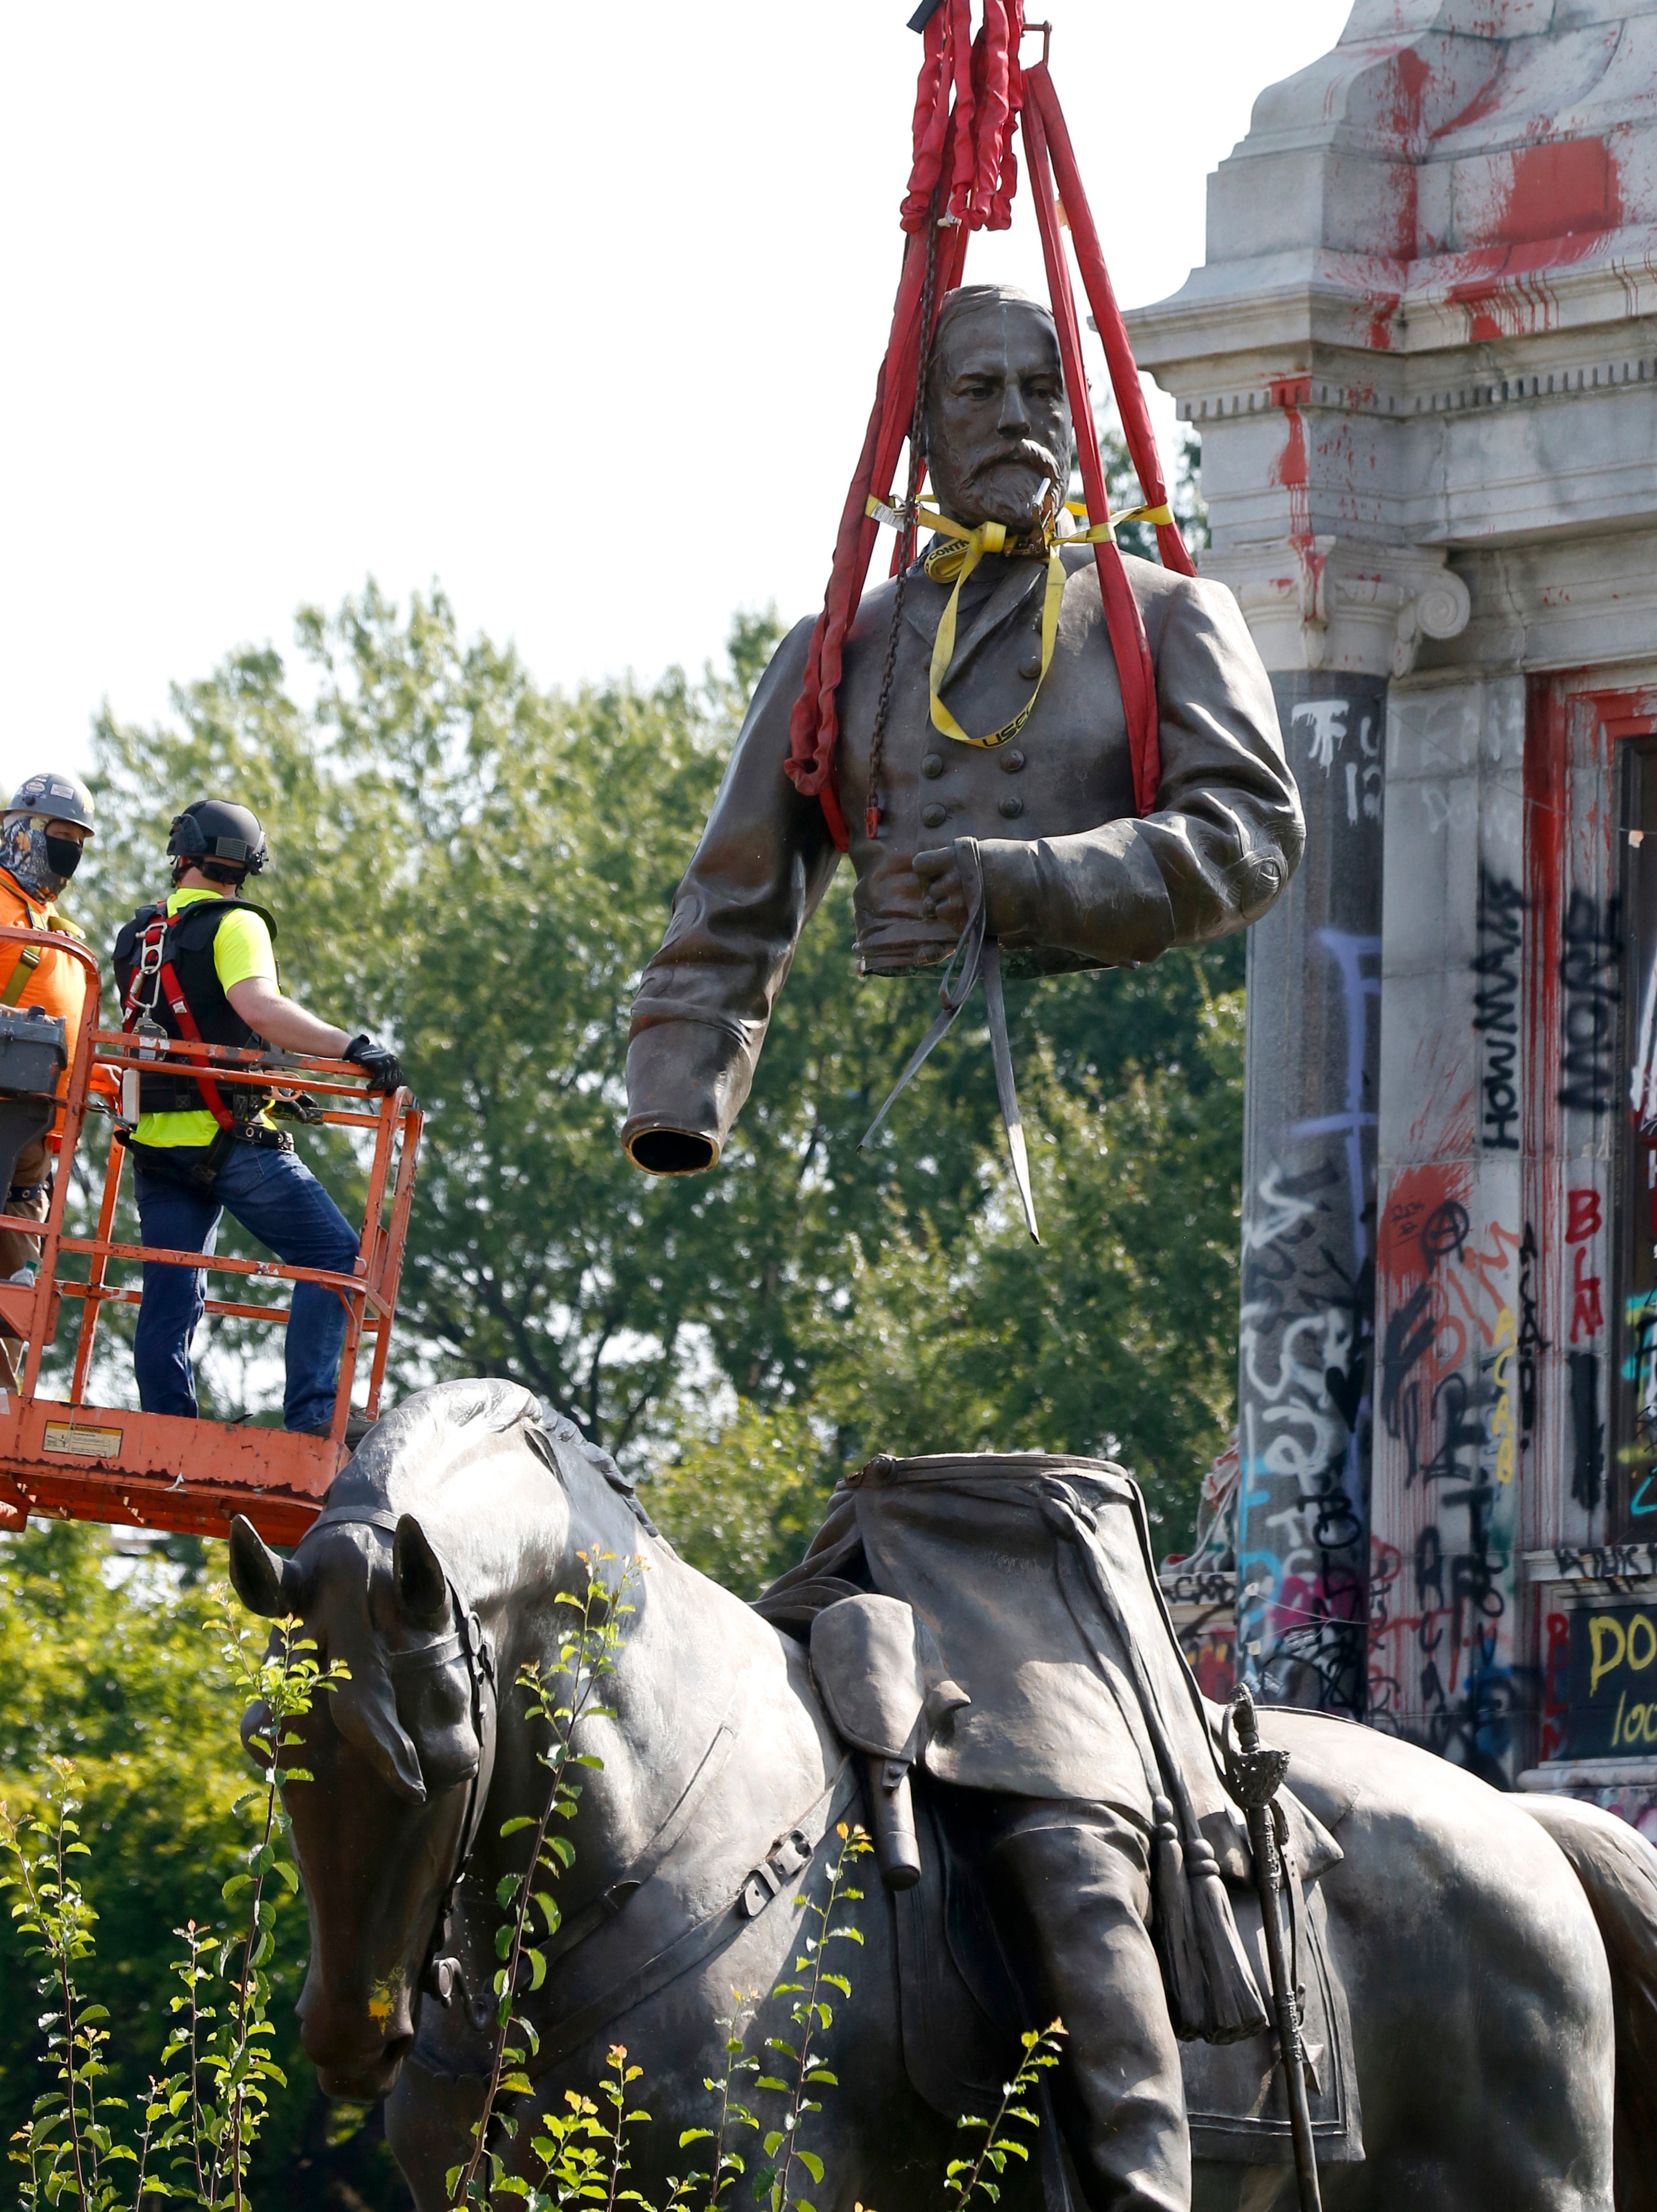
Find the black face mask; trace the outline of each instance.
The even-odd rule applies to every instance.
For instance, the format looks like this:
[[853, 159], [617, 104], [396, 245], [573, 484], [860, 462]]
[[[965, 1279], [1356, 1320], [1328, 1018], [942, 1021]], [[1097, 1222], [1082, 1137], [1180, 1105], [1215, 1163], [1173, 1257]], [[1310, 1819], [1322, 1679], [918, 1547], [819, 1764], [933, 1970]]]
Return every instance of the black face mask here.
[[82, 858], [82, 848], [80, 842], [73, 839], [57, 837], [46, 833], [44, 839], [46, 864], [55, 875], [65, 880], [73, 876]]

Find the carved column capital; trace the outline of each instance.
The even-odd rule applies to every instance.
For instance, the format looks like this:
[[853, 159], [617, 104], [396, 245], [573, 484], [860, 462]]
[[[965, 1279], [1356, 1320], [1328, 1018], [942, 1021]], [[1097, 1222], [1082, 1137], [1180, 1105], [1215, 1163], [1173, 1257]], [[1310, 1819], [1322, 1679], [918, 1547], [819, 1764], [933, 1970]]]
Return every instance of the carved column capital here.
[[1282, 547], [1244, 547], [1208, 554], [1203, 569], [1234, 589], [1268, 668], [1280, 672], [1317, 672], [1403, 678], [1412, 672], [1422, 638], [1447, 639], [1458, 635], [1469, 622], [1471, 605], [1467, 586], [1437, 549], [1385, 549], [1317, 536], [1292, 549], [1286, 560]]

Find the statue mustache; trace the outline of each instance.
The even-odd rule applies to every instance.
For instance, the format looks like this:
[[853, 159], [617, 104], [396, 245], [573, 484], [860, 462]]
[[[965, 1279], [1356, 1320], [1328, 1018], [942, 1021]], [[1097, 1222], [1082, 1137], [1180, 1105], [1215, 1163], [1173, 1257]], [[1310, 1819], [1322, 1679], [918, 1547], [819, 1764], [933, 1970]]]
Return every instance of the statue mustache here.
[[1033, 440], [1021, 440], [1012, 445], [996, 449], [973, 465], [968, 480], [975, 482], [996, 470], [1010, 466], [1023, 467], [1033, 472], [1043, 471], [1051, 482], [1059, 482], [1059, 466], [1056, 455]]

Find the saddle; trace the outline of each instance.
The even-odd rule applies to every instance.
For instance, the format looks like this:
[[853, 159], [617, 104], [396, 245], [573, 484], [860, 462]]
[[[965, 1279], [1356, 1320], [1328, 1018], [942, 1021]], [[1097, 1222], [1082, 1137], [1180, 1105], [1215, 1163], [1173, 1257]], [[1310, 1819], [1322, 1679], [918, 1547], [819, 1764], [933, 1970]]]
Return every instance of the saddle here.
[[[900, 1619], [910, 1608], [886, 1596], [844, 1597], [817, 1614], [809, 1637], [813, 1672], [836, 1730], [869, 1761], [866, 1788], [896, 1931], [902, 2040], [906, 2070], [917, 2094], [948, 2120], [994, 2109], [1018, 2063], [1020, 2031], [1039, 2024], [1026, 2017], [978, 1875], [936, 1815], [923, 1771], [915, 1771], [919, 1736], [928, 1717], [924, 1638]], [[1291, 1921], [1308, 2060], [1314, 2142], [1320, 2164], [1360, 2163], [1364, 2154], [1349, 2006], [1327, 1941], [1327, 1909], [1319, 1877], [1344, 1856], [1332, 1832], [1351, 1803], [1349, 1793], [1311, 1784], [1323, 1816], [1284, 1790], [1295, 1880]], [[1186, 2039], [1180, 2045], [1193, 2158], [1240, 2165], [1292, 2166], [1290, 2115], [1272, 2028], [1251, 2036], [1222, 2043]], [[1270, 1987], [1260, 1906], [1246, 1861], [1225, 1865], [1237, 1931], [1261, 1989]], [[1048, 2202], [1062, 2206], [1067, 2195], [1056, 2129], [1044, 2127], [1040, 2148]]]

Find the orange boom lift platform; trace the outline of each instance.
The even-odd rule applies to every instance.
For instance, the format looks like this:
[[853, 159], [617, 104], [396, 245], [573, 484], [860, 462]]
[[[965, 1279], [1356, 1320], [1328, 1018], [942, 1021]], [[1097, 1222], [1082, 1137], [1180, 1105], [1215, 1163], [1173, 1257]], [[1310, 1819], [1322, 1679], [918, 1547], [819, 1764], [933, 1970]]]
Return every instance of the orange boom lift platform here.
[[[0, 1213], [0, 1226], [40, 1241], [40, 1261], [34, 1283], [0, 1282], [0, 1317], [27, 1346], [17, 1391], [0, 1391], [0, 1529], [21, 1528], [31, 1513], [151, 1528], [223, 1534], [233, 1513], [246, 1514], [269, 1542], [297, 1542], [346, 1456], [345, 1427], [365, 1338], [371, 1343], [365, 1412], [379, 1412], [424, 1117], [406, 1088], [388, 1097], [368, 1092], [351, 1062], [287, 1054], [274, 1070], [257, 1053], [200, 1043], [160, 1043], [101, 1028], [101, 981], [94, 956], [65, 935], [0, 926], [0, 941], [41, 945], [81, 963], [88, 975], [88, 1013], [70, 1071], [54, 1189], [46, 1222]], [[162, 1053], [244, 1085], [290, 1091], [300, 1084], [323, 1105], [322, 1121], [374, 1139], [358, 1257], [349, 1276], [265, 1261], [184, 1253], [118, 1242], [112, 1237], [126, 1151], [112, 1139], [94, 1235], [70, 1235], [64, 1227], [72, 1166], [84, 1139], [94, 1069], [154, 1068]], [[347, 1312], [346, 1335], [331, 1427], [326, 1437], [101, 1407], [85, 1399], [102, 1304], [140, 1303], [138, 1286], [109, 1280], [112, 1264], [173, 1261], [223, 1277], [321, 1284], [338, 1295]], [[0, 1046], [0, 1119], [37, 1116], [25, 1138], [46, 1125], [50, 1091], [13, 1085], [54, 1045], [61, 1066], [61, 1022], [12, 1012]], [[67, 1398], [40, 1395], [40, 1370], [66, 1300], [79, 1301], [79, 1326]], [[285, 1326], [289, 1306], [209, 1297], [206, 1311]], [[70, 1256], [87, 1262], [84, 1278], [61, 1273]]]

